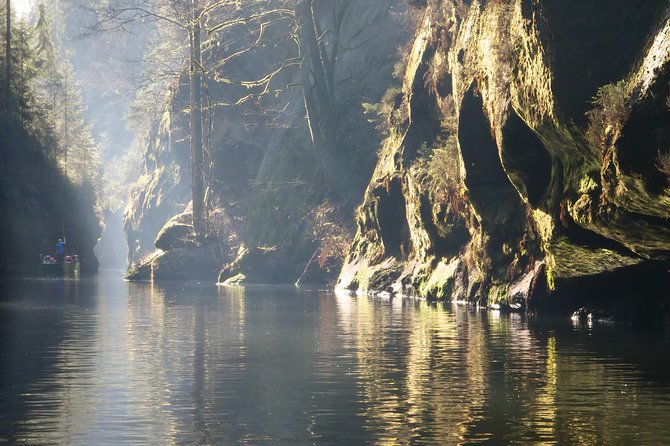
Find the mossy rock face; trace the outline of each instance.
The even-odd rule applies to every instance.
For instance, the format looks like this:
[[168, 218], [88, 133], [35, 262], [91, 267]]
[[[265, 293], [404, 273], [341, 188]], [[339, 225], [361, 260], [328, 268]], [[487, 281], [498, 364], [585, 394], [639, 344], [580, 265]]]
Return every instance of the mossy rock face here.
[[222, 271], [219, 273], [219, 277], [217, 281], [217, 284], [228, 286], [235, 285], [243, 285], [248, 283], [247, 279], [245, 275], [241, 273], [231, 277], [225, 278], [226, 272]]
[[210, 250], [206, 248], [196, 248], [186, 249], [181, 248], [168, 251], [158, 251], [148, 257], [138, 265], [130, 270], [126, 276], [129, 281], [154, 281], [158, 282], [179, 281], [205, 281], [211, 283], [215, 283], [220, 266], [219, 262], [215, 259]]
[[218, 283], [225, 283], [229, 280], [243, 276], [245, 283], [254, 284], [285, 284], [289, 283], [297, 277], [295, 266], [292, 262], [287, 261], [288, 252], [277, 247], [257, 247], [249, 248], [241, 246], [236, 259], [220, 271], [218, 277]]
[[[670, 265], [670, 184], [658, 169], [657, 153], [670, 147], [667, 122], [670, 115], [670, 34], [669, 7], [665, 1], [634, 2], [616, 1], [622, 7], [612, 8], [606, 0], [566, 3], [552, 0], [498, 2], [484, 0], [454, 10], [446, 0], [428, 3], [407, 60], [401, 96], [393, 115], [407, 118], [393, 123], [381, 150], [377, 166], [356, 216], [358, 230], [338, 282], [338, 287], [366, 292], [381, 291], [401, 282], [425, 298], [470, 300], [485, 305], [531, 306], [548, 295], [565, 296], [558, 287], [570, 288], [570, 283], [605, 274], [618, 278], [634, 267], [655, 275], [663, 268], [644, 268], [647, 263]], [[572, 7], [582, 12], [574, 19]]]
[[188, 138], [190, 123], [188, 115], [179, 112], [181, 101], [188, 101], [188, 89], [176, 89], [165, 96], [166, 108], [153, 124], [149, 132], [142, 162], [142, 174], [130, 188], [130, 196], [124, 211], [124, 229], [128, 246], [128, 262], [132, 264], [140, 262], [154, 251], [154, 244], [160, 231], [172, 217], [183, 212], [191, 200], [191, 182]]
[[216, 279], [219, 268], [219, 264], [207, 248], [197, 248], [195, 249], [173, 249], [166, 252], [155, 260], [153, 264], [153, 280], [202, 280], [213, 284]]
[[164, 251], [168, 251], [172, 249], [187, 248], [192, 248], [197, 246], [193, 225], [190, 223], [191, 217], [189, 213], [185, 213], [174, 217], [163, 226], [154, 243], [156, 248]]
[[147, 282], [152, 280], [152, 262], [145, 261], [138, 264], [132, 267], [127, 271], [125, 276], [126, 280], [137, 282]]

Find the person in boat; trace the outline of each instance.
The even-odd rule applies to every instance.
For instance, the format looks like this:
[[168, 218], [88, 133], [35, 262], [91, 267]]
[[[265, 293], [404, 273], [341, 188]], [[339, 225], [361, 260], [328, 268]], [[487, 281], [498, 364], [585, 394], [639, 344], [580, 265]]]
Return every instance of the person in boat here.
[[58, 241], [56, 244], [56, 257], [57, 263], [62, 264], [64, 263], [65, 258], [65, 254], [66, 242], [62, 239], [58, 239]]

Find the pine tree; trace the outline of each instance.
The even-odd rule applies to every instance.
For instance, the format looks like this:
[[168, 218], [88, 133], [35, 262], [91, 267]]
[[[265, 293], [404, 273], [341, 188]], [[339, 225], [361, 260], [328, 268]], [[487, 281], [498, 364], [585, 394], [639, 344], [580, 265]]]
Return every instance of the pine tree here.
[[24, 126], [30, 123], [33, 119], [36, 106], [31, 86], [37, 73], [35, 68], [34, 53], [30, 45], [31, 39], [31, 30], [27, 23], [23, 20], [18, 23], [13, 32], [15, 45], [12, 62], [15, 73], [13, 77], [12, 94], [14, 101], [14, 105], [19, 118]]
[[57, 123], [59, 113], [58, 109], [64, 83], [62, 75], [57, 66], [56, 51], [52, 36], [52, 26], [51, 19], [43, 2], [38, 7], [38, 19], [34, 30], [35, 40], [34, 46], [37, 72], [38, 76], [35, 87], [36, 93], [40, 97], [41, 111], [45, 125], [40, 129], [39, 134], [44, 145], [48, 151], [47, 155], [56, 160], [60, 154], [59, 148], [61, 137]]
[[4, 83], [5, 99], [8, 105], [11, 103], [11, 72], [12, 74], [11, 65], [12, 56], [11, 45], [11, 0], [6, 0], [5, 19], [6, 19], [5, 40], [5, 76]]
[[42, 67], [45, 65], [53, 64], [55, 57], [54, 45], [51, 34], [51, 20], [46, 11], [44, 3], [40, 3], [38, 6], [38, 18], [35, 26], [36, 38], [35, 52], [38, 58], [38, 64]]
[[79, 184], [88, 183], [94, 186], [99, 176], [99, 154], [95, 143], [91, 135], [91, 130], [85, 119], [85, 109], [78, 84], [71, 64], [66, 57], [59, 70], [62, 81], [59, 103], [56, 112], [56, 125], [59, 130], [61, 150], [59, 160], [68, 177]]

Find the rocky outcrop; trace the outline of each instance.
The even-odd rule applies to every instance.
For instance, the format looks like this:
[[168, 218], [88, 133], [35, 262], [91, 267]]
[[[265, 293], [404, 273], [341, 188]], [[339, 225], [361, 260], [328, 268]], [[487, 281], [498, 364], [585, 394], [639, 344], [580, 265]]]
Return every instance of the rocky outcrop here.
[[376, 169], [357, 213], [357, 234], [337, 283], [338, 287], [363, 292], [388, 291], [432, 298], [464, 300], [481, 304], [533, 305], [556, 300], [581, 279], [609, 278], [599, 283], [618, 283], [610, 278], [637, 270], [650, 293], [669, 297], [667, 266], [670, 262], [670, 188], [658, 165], [658, 155], [670, 149], [669, 127], [670, 25], [667, 2], [517, 0], [497, 1], [428, 0], [407, 61], [402, 92], [390, 117], [391, 131], [382, 148]]
[[177, 111], [172, 97], [160, 122], [156, 122], [148, 136], [149, 142], [144, 153], [142, 175], [132, 187], [124, 215], [124, 229], [128, 246], [128, 262], [132, 267], [154, 251], [154, 242], [158, 233], [167, 221], [184, 210], [190, 200], [190, 175], [189, 152], [186, 121]]
[[203, 281], [212, 284], [221, 265], [206, 246], [196, 246], [188, 249], [180, 248], [163, 251], [156, 251], [128, 271], [126, 278], [133, 281], [159, 281], [163, 282], [178, 281], [188, 282], [193, 281]]
[[155, 250], [130, 268], [126, 275], [127, 280], [140, 281], [202, 281], [213, 283], [217, 280], [218, 274], [222, 267], [232, 262], [236, 256], [235, 248], [239, 245], [238, 236], [239, 226], [223, 209], [217, 209], [210, 211], [211, 222], [208, 235], [203, 238], [197, 238], [193, 229], [190, 206], [185, 211], [171, 218], [160, 230], [154, 244]]
[[[233, 251], [233, 258], [219, 258], [222, 269], [221, 281], [243, 273], [250, 280], [268, 283], [293, 283], [298, 279], [321, 241], [316, 238], [310, 212], [330, 197], [318, 159], [319, 148], [314, 143], [306, 117], [302, 69], [295, 61], [297, 55], [289, 24], [285, 28], [267, 26], [263, 40], [271, 43], [246, 57], [234, 57], [216, 77], [262, 78], [270, 61], [292, 61], [285, 70], [275, 76], [270, 92], [255, 100], [233, 105], [254, 90], [234, 83], [219, 83], [207, 78], [208, 97], [218, 105], [211, 119], [206, 161], [209, 205], [228, 216], [234, 225], [235, 240], [213, 237], [207, 242], [214, 251]], [[377, 102], [392, 81], [392, 71], [397, 58], [396, 43], [408, 38], [408, 27], [403, 21], [404, 3], [400, 0], [386, 0], [375, 2], [342, 2], [342, 10], [346, 17], [337, 33], [340, 43], [333, 74], [337, 89], [334, 100], [338, 139], [335, 154], [347, 177], [342, 181], [351, 187], [353, 197], [361, 195], [374, 165], [375, 151], [380, 139], [375, 127], [363, 114], [362, 102]], [[190, 200], [190, 166], [188, 158], [188, 115], [180, 112], [177, 105], [171, 105], [157, 126], [144, 156], [144, 174], [134, 188], [125, 215], [125, 226], [131, 263], [140, 270], [153, 257], [154, 247], [173, 248], [164, 244], [159, 232], [173, 216], [184, 211]], [[313, 12], [322, 21], [324, 35], [332, 35], [333, 2], [317, 0]], [[182, 85], [174, 89], [170, 104], [187, 104], [188, 89]], [[338, 269], [329, 267], [310, 277], [328, 277], [333, 281]], [[349, 212], [356, 202], [346, 196], [335, 199], [347, 204]], [[223, 223], [210, 214], [210, 224], [219, 228]], [[253, 45], [258, 36], [251, 32], [246, 38], [254, 39], [247, 44]], [[221, 52], [230, 51], [229, 45], [221, 45]], [[207, 54], [214, 61], [222, 54]], [[313, 262], [313, 266], [327, 263]]]
[[170, 219], [159, 232], [153, 245], [158, 249], [165, 251], [176, 249], [187, 249], [197, 245], [196, 239], [192, 223], [191, 213], [185, 212]]

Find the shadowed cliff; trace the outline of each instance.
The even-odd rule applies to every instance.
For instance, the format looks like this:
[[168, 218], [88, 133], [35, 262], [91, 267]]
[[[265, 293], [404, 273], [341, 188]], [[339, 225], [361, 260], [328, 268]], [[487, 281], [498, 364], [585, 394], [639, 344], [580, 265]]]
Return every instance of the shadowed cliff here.
[[5, 115], [0, 117], [0, 191], [0, 236], [3, 246], [0, 262], [0, 275], [40, 274], [41, 255], [55, 253], [55, 245], [58, 238], [66, 237], [68, 253], [79, 255], [82, 273], [96, 272], [99, 262], [92, 251], [100, 234], [100, 219], [95, 209], [95, 198], [93, 190], [88, 184], [73, 185], [56, 166], [53, 160], [45, 155], [46, 150], [36, 138], [27, 133], [17, 121]]

